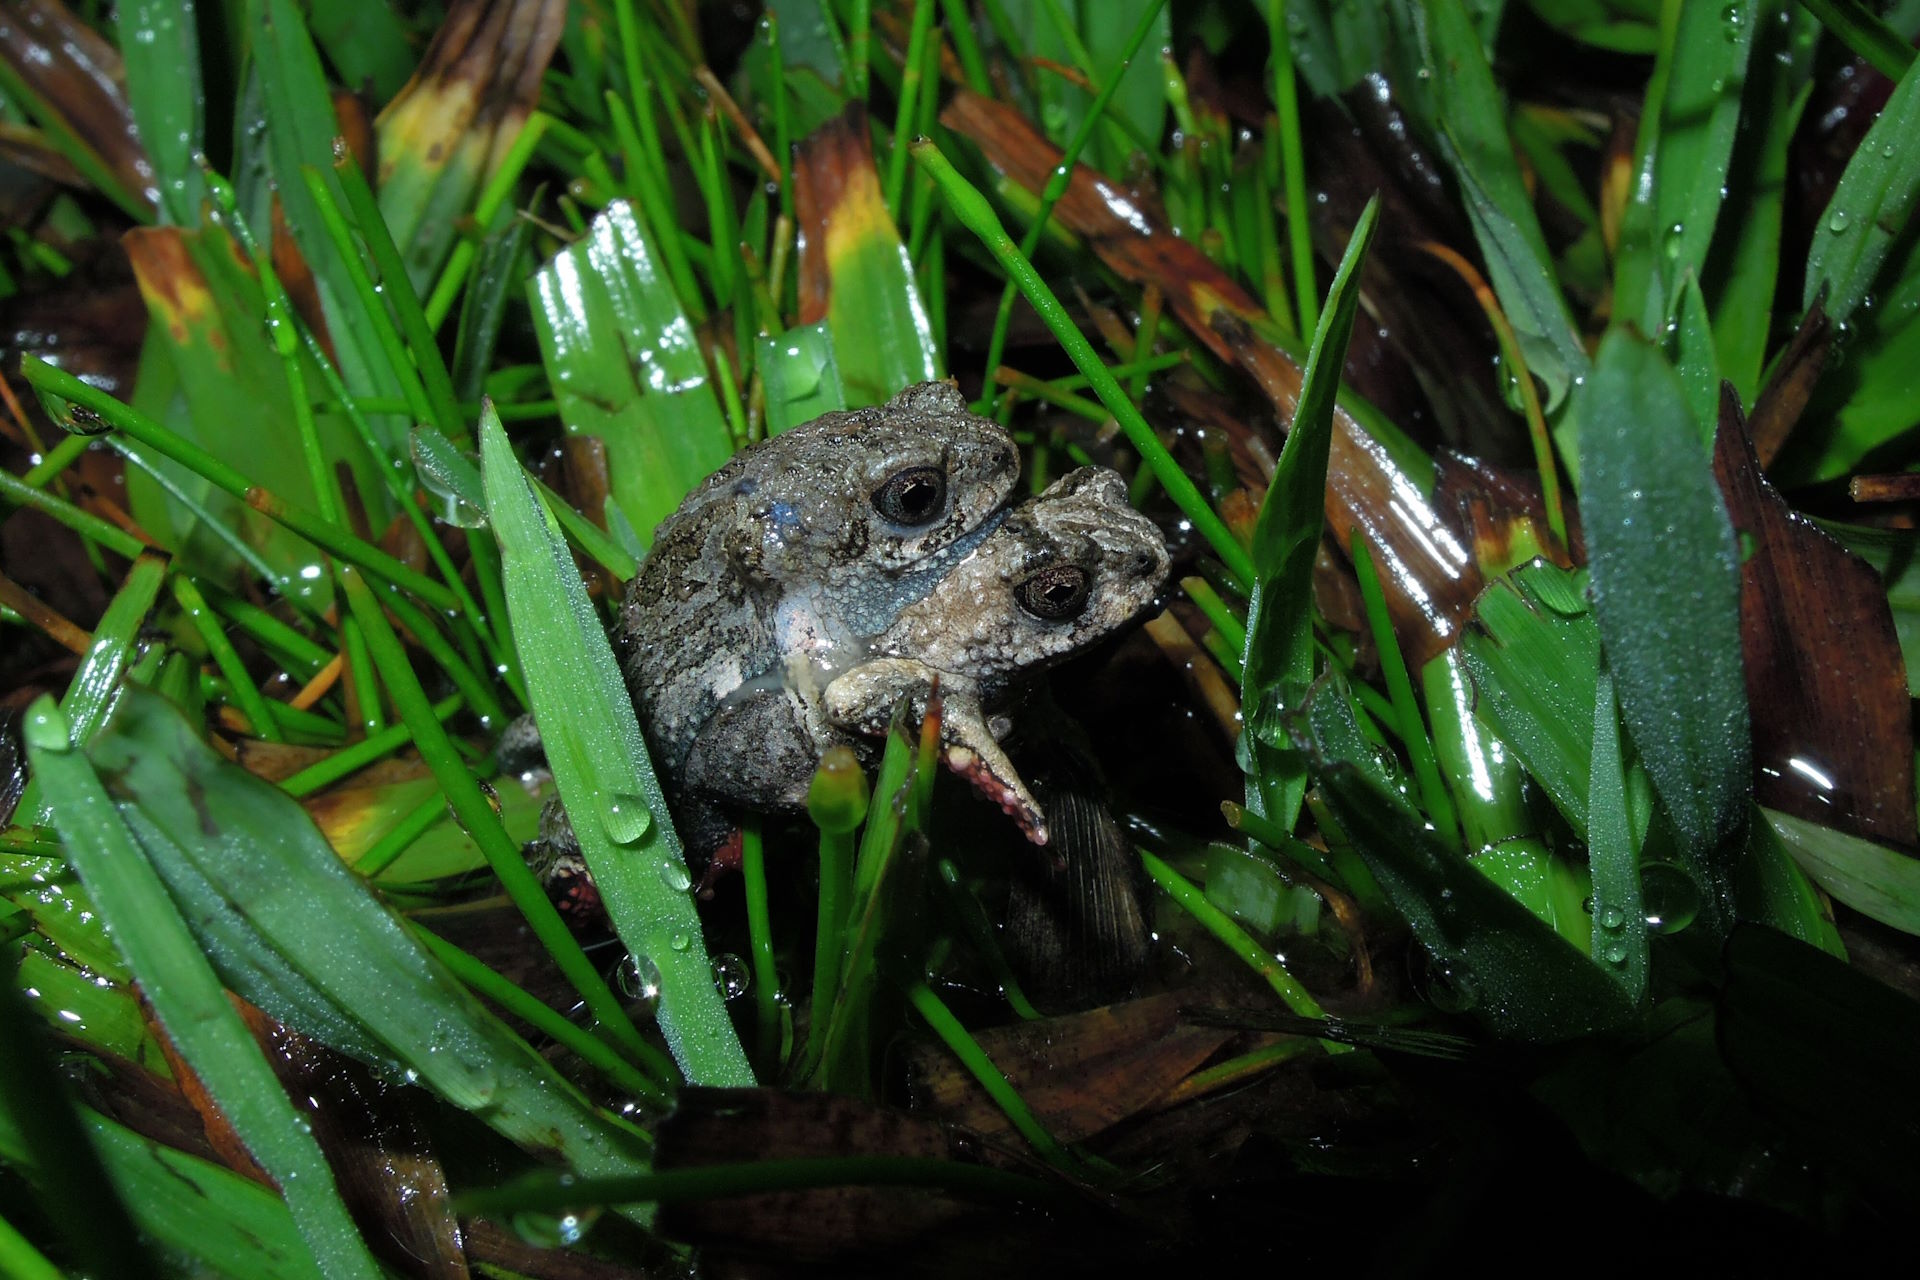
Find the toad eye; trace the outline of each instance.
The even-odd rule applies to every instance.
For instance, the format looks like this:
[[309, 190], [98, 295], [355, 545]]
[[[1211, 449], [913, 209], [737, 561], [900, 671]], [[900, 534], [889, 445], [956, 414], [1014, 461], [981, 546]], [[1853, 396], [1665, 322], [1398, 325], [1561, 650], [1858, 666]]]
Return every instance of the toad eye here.
[[939, 467], [924, 466], [906, 469], [891, 476], [872, 495], [872, 506], [887, 520], [898, 525], [917, 527], [931, 522], [942, 514], [946, 505], [946, 475]]
[[1078, 616], [1085, 608], [1090, 596], [1091, 577], [1085, 570], [1073, 565], [1054, 565], [1039, 571], [1016, 585], [1014, 592], [1015, 600], [1023, 610], [1037, 618], [1045, 620], [1063, 620]]

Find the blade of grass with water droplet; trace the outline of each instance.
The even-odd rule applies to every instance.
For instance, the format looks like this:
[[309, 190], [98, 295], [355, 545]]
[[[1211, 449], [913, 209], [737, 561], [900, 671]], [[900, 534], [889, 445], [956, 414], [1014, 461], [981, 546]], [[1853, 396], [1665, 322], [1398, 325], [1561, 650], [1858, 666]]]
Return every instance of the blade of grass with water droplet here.
[[540, 269], [528, 285], [543, 356], [569, 433], [598, 436], [606, 446], [612, 493], [636, 530], [648, 535], [697, 483], [727, 460], [734, 447], [691, 325], [661, 267], [652, 236], [633, 205], [618, 200], [593, 220], [587, 236]]
[[599, 1113], [450, 976], [330, 848], [293, 799], [217, 756], [170, 706], [132, 690], [93, 754], [121, 803], [121, 813], [201, 919], [224, 923], [228, 936], [276, 958], [284, 993], [310, 1011], [333, 1010], [332, 1019], [379, 1047], [375, 1063], [395, 1060], [445, 1097], [526, 1149], [564, 1161], [580, 1171], [644, 1168], [644, 1144], [638, 1135]]
[[142, 143], [153, 166], [163, 220], [188, 228], [199, 223], [206, 188], [197, 159], [204, 145], [203, 131], [205, 110], [200, 68], [198, 29], [193, 6], [174, 0], [131, 0], [115, 7], [117, 45], [124, 65], [127, 99]]
[[[247, 0], [246, 23], [264, 123], [264, 162], [284, 211], [287, 228], [314, 277], [341, 375], [356, 394], [383, 398], [399, 394], [399, 385], [385, 366], [365, 317], [358, 314], [354, 291], [301, 174], [303, 165], [330, 171], [339, 124], [319, 56], [302, 13], [292, 0]], [[397, 417], [387, 414], [374, 423], [390, 454], [399, 454], [404, 427]], [[252, 225], [257, 238], [265, 242], [268, 230], [264, 219]], [[362, 493], [370, 497], [381, 490], [363, 483]]]
[[[149, 358], [167, 359], [178, 378], [180, 398], [163, 403], [135, 394], [179, 435], [227, 461], [258, 484], [303, 507], [320, 510], [302, 451], [292, 433], [293, 409], [285, 372], [266, 335], [266, 300], [245, 256], [223, 229], [152, 228], [133, 232], [124, 242], [153, 322]], [[270, 567], [279, 585], [324, 607], [331, 589], [325, 576], [303, 576], [302, 570], [319, 562], [316, 549], [230, 495], [213, 492], [207, 481], [176, 462], [158, 462], [223, 525], [231, 525]], [[149, 479], [137, 473], [129, 476], [131, 514], [197, 568], [223, 577], [238, 568], [231, 553], [202, 522]], [[338, 415], [322, 414], [315, 423], [327, 456], [348, 463], [363, 493], [384, 508], [385, 494], [369, 456]]]
[[1633, 1012], [1625, 992], [1581, 952], [1462, 857], [1436, 842], [1419, 815], [1395, 796], [1380, 789], [1351, 764], [1328, 763], [1317, 769], [1322, 795], [1397, 910], [1447, 975], [1456, 996], [1497, 1034], [1523, 1040], [1560, 1041], [1622, 1024]]
[[1708, 257], [1702, 280], [1713, 315], [1714, 340], [1721, 372], [1735, 387], [1745, 405], [1754, 403], [1771, 334], [1781, 266], [1780, 245], [1789, 167], [1789, 148], [1809, 98], [1815, 41], [1811, 37], [1813, 20], [1802, 5], [1790, 6], [1785, 21], [1763, 21], [1749, 60], [1748, 112], [1735, 140], [1716, 251]]
[[1578, 835], [1587, 833], [1593, 722], [1600, 647], [1599, 633], [1586, 603], [1586, 574], [1539, 563], [1491, 583], [1478, 602], [1475, 624], [1463, 632], [1460, 645], [1477, 694], [1476, 711], [1511, 747]]
[[[151, 864], [111, 801], [86, 757], [71, 747], [68, 724], [47, 697], [32, 710], [25, 735], [34, 770], [54, 800], [55, 818], [74, 862], [162, 1025], [254, 1158], [278, 1183], [304, 1240], [328, 1275], [377, 1277], [379, 1273], [340, 1197], [324, 1156], [238, 1016]], [[189, 803], [183, 788], [176, 799]]]
[[649, 962], [658, 970], [661, 990], [657, 1019], [688, 1080], [703, 1085], [750, 1086], [754, 1077], [714, 983], [685, 860], [613, 654], [554, 518], [528, 482], [490, 406], [479, 424], [482, 464], [490, 517], [502, 549], [503, 581], [536, 717], [563, 801], [613, 926], [637, 962]]
[[1758, 0], [1739, 0], [1726, 4], [1679, 4], [1669, 10], [1675, 25], [1662, 27], [1662, 39], [1640, 124], [1634, 194], [1623, 215], [1615, 275], [1614, 315], [1653, 334], [1679, 312], [1680, 292], [1688, 275], [1698, 276], [1704, 266], [1725, 195], [1726, 175], [1739, 123], [1749, 57], [1765, 6]]
[[1831, 322], [1843, 325], [1870, 294], [1884, 259], [1906, 227], [1920, 189], [1920, 71], [1910, 64], [1849, 161], [1827, 207], [1815, 225], [1806, 268], [1802, 306], [1809, 309], [1825, 287], [1825, 310]]
[[1705, 916], [1715, 932], [1730, 926], [1733, 913], [1731, 866], [1739, 851], [1751, 787], [1750, 740], [1739, 624], [1739, 558], [1731, 526], [1713, 476], [1709, 448], [1696, 429], [1679, 376], [1649, 342], [1617, 327], [1602, 340], [1593, 373], [1575, 406], [1586, 473], [1582, 504], [1593, 586], [1594, 614], [1629, 734], [1680, 837], [1680, 854], [1709, 893]]

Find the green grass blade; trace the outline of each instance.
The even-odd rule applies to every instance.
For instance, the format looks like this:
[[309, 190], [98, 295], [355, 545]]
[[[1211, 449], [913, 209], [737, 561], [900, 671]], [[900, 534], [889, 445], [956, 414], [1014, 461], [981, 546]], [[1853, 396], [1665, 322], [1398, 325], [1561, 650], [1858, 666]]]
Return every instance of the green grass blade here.
[[22, 373], [41, 395], [56, 420], [68, 425], [82, 419], [118, 428], [155, 451], [179, 463], [315, 545], [436, 607], [450, 610], [457, 606], [457, 597], [443, 585], [414, 570], [374, 546], [260, 486], [225, 461], [95, 387], [50, 364], [30, 358], [23, 361]]
[[267, 783], [221, 760], [170, 707], [156, 698], [129, 695], [121, 714], [95, 750], [96, 761], [116, 792], [128, 798], [121, 810], [147, 847], [170, 845], [169, 856], [192, 868], [222, 901], [233, 928], [254, 930], [309, 990], [308, 1002], [325, 1000], [386, 1049], [375, 1062], [396, 1060], [448, 1100], [533, 1152], [564, 1161], [580, 1171], [634, 1171], [645, 1166], [643, 1144], [633, 1132], [601, 1115], [452, 978], [328, 846], [295, 802]]
[[327, 1275], [376, 1278], [380, 1275], [339, 1195], [330, 1170], [308, 1127], [294, 1109], [133, 836], [119, 816], [87, 759], [72, 748], [68, 725], [50, 699], [42, 699], [29, 714], [26, 736], [33, 769], [54, 800], [55, 818], [74, 861], [163, 1026], [257, 1162], [278, 1182], [303, 1238]]
[[1443, 154], [1457, 181], [1492, 284], [1521, 345], [1529, 368], [1548, 387], [1548, 412], [1555, 411], [1575, 379], [1586, 373], [1588, 357], [1558, 284], [1553, 261], [1521, 174], [1506, 122], [1506, 110], [1464, 0], [1439, 0], [1431, 5], [1409, 5], [1422, 66], [1446, 69], [1431, 79], [1435, 123]]
[[1592, 875], [1593, 957], [1621, 982], [1634, 1005], [1646, 998], [1650, 957], [1646, 915], [1640, 886], [1639, 851], [1648, 815], [1630, 802], [1619, 734], [1619, 721], [1610, 674], [1601, 672], [1594, 713], [1588, 852]]
[[1811, 19], [1800, 7], [1792, 7], [1784, 23], [1764, 23], [1749, 61], [1748, 118], [1736, 137], [1718, 243], [1703, 280], [1713, 317], [1714, 341], [1721, 373], [1733, 384], [1744, 405], [1752, 405], [1759, 389], [1761, 372], [1770, 339], [1781, 267], [1780, 244], [1789, 166], [1789, 148], [1810, 95], [1812, 59]]
[[1851, 51], [1888, 79], [1897, 81], [1913, 63], [1916, 55], [1912, 44], [1892, 29], [1871, 7], [1859, 0], [1799, 0], [1801, 6], [1811, 13]]
[[1920, 187], [1920, 72], [1909, 66], [1847, 165], [1827, 207], [1815, 226], [1806, 269], [1802, 306], [1809, 309], [1825, 287], [1825, 312], [1833, 323], [1844, 324], [1872, 290], [1882, 262], [1906, 226]]
[[[388, 374], [363, 316], [358, 315], [353, 288], [325, 230], [324, 222], [301, 175], [303, 165], [327, 172], [331, 167], [338, 124], [323, 68], [303, 15], [293, 0], [246, 0], [246, 19], [265, 129], [265, 157], [270, 178], [283, 206], [288, 229], [314, 275], [344, 380], [359, 394], [384, 397], [398, 394], [399, 384]], [[401, 454], [403, 423], [390, 415], [375, 424], [390, 456]], [[264, 242], [267, 228], [262, 207], [252, 230]], [[364, 486], [369, 497], [377, 490]]]
[[414, 71], [417, 54], [406, 27], [386, 0], [357, 0], [353, 4], [312, 6], [306, 19], [315, 41], [325, 52], [342, 83], [359, 91], [364, 86], [376, 104], [391, 100]]
[[1651, 344], [1622, 328], [1603, 338], [1592, 375], [1576, 407], [1587, 483], [1582, 496], [1593, 586], [1594, 610], [1625, 723], [1681, 840], [1682, 855], [1708, 892], [1707, 922], [1719, 931], [1730, 925], [1732, 912], [1729, 860], [1737, 850], [1751, 785], [1750, 748], [1739, 617], [1739, 560], [1733, 532], [1712, 473], [1708, 448], [1696, 431], [1679, 377]]
[[127, 99], [142, 143], [153, 166], [163, 220], [188, 228], [199, 223], [206, 192], [197, 155], [204, 147], [205, 106], [201, 78], [195, 5], [189, 0], [131, 0], [116, 7], [117, 45], [124, 63]]
[[1540, 563], [1491, 584], [1478, 601], [1475, 624], [1464, 631], [1459, 643], [1478, 696], [1476, 711], [1514, 751], [1579, 836], [1588, 831], [1593, 715], [1599, 668], [1600, 638], [1586, 598], [1586, 575]]
[[94, 645], [80, 663], [61, 702], [61, 711], [67, 716], [78, 744], [85, 745], [105, 720], [129, 664], [141, 630], [155, 602], [168, 566], [163, 557], [147, 552], [136, 560], [94, 630]]
[[186, 1268], [203, 1268], [211, 1274], [272, 1280], [313, 1280], [323, 1274], [307, 1249], [283, 1200], [268, 1188], [223, 1167], [141, 1136], [98, 1113], [83, 1112], [83, 1124], [141, 1230], [171, 1260], [186, 1260]]
[[[1325, 522], [1323, 497], [1338, 386], [1359, 298], [1359, 272], [1377, 224], [1378, 200], [1370, 202], [1357, 223], [1329, 292], [1308, 359], [1299, 406], [1253, 530], [1252, 553], [1254, 568], [1243, 657], [1242, 716], [1248, 725], [1287, 688], [1302, 689], [1313, 679], [1312, 600], [1313, 564]], [[1290, 833], [1305, 795], [1306, 773], [1298, 754], [1255, 737], [1250, 739], [1247, 807]]]
[[[73, 1259], [95, 1274], [149, 1277], [160, 1274], [138, 1236], [119, 1187], [88, 1142], [67, 1086], [55, 1061], [52, 1042], [36, 1027], [22, 986], [32, 987], [25, 967], [17, 974], [10, 963], [0, 968], [0, 1160], [34, 1168], [38, 1207], [67, 1240]], [[9, 1204], [7, 1213], [18, 1214], [21, 1209]], [[2, 1259], [0, 1269], [13, 1276]]]
[[1330, 764], [1318, 773], [1323, 796], [1387, 895], [1439, 966], [1455, 1000], [1499, 1035], [1526, 1040], [1555, 1041], [1622, 1024], [1633, 1012], [1624, 990], [1577, 949], [1458, 854], [1439, 845], [1418, 815], [1395, 796], [1370, 782], [1352, 764]]
[[653, 238], [630, 203], [615, 202], [593, 221], [587, 237], [559, 254], [538, 272], [529, 286], [543, 356], [569, 433], [601, 437], [606, 447], [612, 493], [635, 528], [646, 535], [676, 507], [691, 488], [730, 457], [733, 444], [690, 323], [660, 265]]
[[1776, 810], [1762, 809], [1765, 820], [1795, 860], [1817, 884], [1839, 901], [1882, 923], [1910, 934], [1920, 935], [1920, 861], [1898, 851]]
[[479, 431], [489, 513], [502, 549], [504, 582], [535, 714], [562, 798], [613, 925], [637, 963], [658, 970], [661, 995], [656, 1018], [690, 1082], [739, 1087], [753, 1084], [752, 1071], [718, 993], [689, 887], [691, 878], [617, 665], [556, 522], [527, 481], [495, 414], [484, 410]]
[[914, 143], [914, 158], [930, 172], [956, 216], [982, 243], [1017, 284], [1121, 428], [1141, 458], [1235, 578], [1246, 584], [1254, 579], [1254, 567], [1250, 556], [1161, 442], [1028, 259], [1020, 253], [985, 197], [959, 174], [931, 141]]
[[1727, 170], [1739, 122], [1750, 51], [1763, 16], [1773, 8], [1758, 0], [1740, 0], [1725, 5], [1678, 4], [1676, 25], [1657, 62], [1642, 117], [1634, 195], [1623, 214], [1615, 279], [1614, 315], [1655, 334], [1674, 313], [1684, 280], [1702, 270], [1725, 196]]

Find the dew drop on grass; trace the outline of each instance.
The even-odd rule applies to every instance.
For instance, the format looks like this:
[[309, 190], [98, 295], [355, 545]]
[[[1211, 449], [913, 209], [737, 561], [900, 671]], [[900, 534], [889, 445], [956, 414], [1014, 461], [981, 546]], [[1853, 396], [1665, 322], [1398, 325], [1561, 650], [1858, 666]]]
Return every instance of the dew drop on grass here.
[[1677, 933], [1690, 925], [1697, 916], [1701, 903], [1701, 895], [1697, 884], [1685, 870], [1673, 864], [1655, 861], [1646, 863], [1641, 869], [1641, 897], [1647, 925], [1652, 932], [1659, 934]]
[[751, 977], [747, 964], [737, 955], [730, 953], [722, 953], [711, 962], [715, 987], [724, 1000], [731, 1001], [745, 994], [751, 986]]
[[672, 892], [685, 892], [690, 888], [691, 882], [690, 874], [685, 864], [677, 859], [668, 859], [662, 861], [659, 867], [659, 875], [662, 882]]
[[541, 1211], [523, 1210], [513, 1214], [511, 1221], [515, 1234], [527, 1244], [542, 1248], [565, 1248], [578, 1242], [584, 1233], [584, 1224], [578, 1214], [557, 1214]]
[[1609, 931], [1621, 929], [1625, 922], [1624, 912], [1616, 906], [1606, 906], [1599, 914], [1598, 921], [1602, 928]]
[[622, 995], [629, 1000], [643, 1002], [650, 1006], [657, 1002], [661, 987], [660, 973], [654, 962], [649, 957], [629, 955], [621, 964], [616, 973], [616, 983]]
[[608, 838], [617, 844], [631, 844], [644, 835], [651, 823], [651, 815], [643, 799], [639, 796], [614, 794], [601, 807], [603, 825]]
[[1827, 225], [1830, 231], [1835, 234], [1839, 234], [1845, 232], [1850, 222], [1849, 214], [1844, 210], [1836, 210], [1829, 216]]
[[669, 938], [669, 945], [676, 952], [685, 952], [691, 945], [691, 938], [686, 933], [676, 932]]

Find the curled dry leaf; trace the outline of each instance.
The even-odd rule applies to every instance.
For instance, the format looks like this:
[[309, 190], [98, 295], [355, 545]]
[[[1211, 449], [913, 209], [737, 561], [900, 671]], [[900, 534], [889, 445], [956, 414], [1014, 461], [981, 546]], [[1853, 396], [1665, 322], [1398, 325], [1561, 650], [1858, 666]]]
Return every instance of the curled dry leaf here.
[[1732, 522], [1753, 549], [1742, 568], [1741, 631], [1757, 773], [1756, 793], [1760, 803], [1869, 838], [1911, 847], [1916, 843], [1912, 739], [1904, 662], [1884, 589], [1873, 568], [1790, 508], [1765, 479], [1731, 389], [1724, 389], [1713, 464]]

